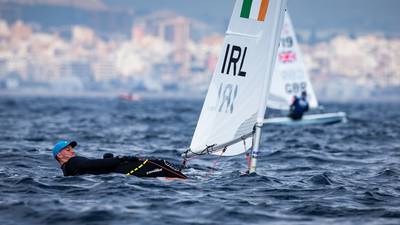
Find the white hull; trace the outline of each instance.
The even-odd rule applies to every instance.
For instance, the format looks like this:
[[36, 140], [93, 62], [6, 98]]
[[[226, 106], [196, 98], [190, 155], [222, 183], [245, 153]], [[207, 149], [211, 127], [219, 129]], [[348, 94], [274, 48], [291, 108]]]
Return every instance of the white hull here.
[[336, 123], [345, 122], [347, 121], [346, 113], [342, 112], [338, 112], [336, 113], [315, 114], [311, 115], [304, 115], [302, 119], [300, 120], [294, 120], [288, 117], [281, 117], [269, 118], [264, 120], [264, 124], [288, 125], [309, 125], [328, 124], [332, 124]]

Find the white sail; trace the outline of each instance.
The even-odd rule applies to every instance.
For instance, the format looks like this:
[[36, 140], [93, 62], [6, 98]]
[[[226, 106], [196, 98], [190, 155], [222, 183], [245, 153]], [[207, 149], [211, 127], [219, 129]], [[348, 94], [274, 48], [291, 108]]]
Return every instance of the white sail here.
[[[222, 155], [226, 156], [239, 154], [244, 152], [251, 147], [252, 138], [251, 134], [256, 122], [263, 123], [269, 86], [278, 48], [280, 32], [283, 23], [286, 0], [237, 0], [234, 9], [226, 35], [223, 46], [201, 113], [190, 147], [191, 153], [199, 153], [209, 146], [225, 144], [241, 138], [246, 139], [235, 144], [231, 143], [227, 144], [226, 150]], [[220, 151], [212, 154], [222, 154]]]
[[280, 43], [277, 56], [274, 74], [273, 75], [270, 90], [270, 94], [267, 103], [267, 107], [275, 109], [288, 110], [291, 103], [292, 103], [294, 95], [299, 96], [303, 90], [307, 92], [307, 99], [311, 108], [318, 108], [318, 102], [303, 61], [303, 57], [300, 51], [290, 17], [288, 12], [286, 12], [284, 23], [281, 34]]

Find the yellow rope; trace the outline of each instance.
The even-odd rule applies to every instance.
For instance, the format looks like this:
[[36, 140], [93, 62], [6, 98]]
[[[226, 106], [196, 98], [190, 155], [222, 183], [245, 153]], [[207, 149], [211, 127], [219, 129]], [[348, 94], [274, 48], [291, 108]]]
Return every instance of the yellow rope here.
[[137, 171], [146, 164], [148, 160], [146, 159], [145, 161], [136, 168], [132, 170], [128, 173], [126, 175], [130, 176], [131, 175]]

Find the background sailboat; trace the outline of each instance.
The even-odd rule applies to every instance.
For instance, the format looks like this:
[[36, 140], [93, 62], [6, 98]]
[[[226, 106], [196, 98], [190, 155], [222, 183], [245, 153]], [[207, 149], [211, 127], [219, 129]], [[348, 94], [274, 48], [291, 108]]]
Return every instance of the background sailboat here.
[[286, 5], [286, 0], [237, 0], [234, 9], [224, 41], [223, 47], [211, 81], [190, 147], [184, 154], [185, 158], [202, 154], [216, 154], [224, 156], [238, 155], [252, 148], [252, 154], [250, 172], [254, 172], [256, 167], [256, 161], [262, 125], [263, 125], [271, 77], [273, 72]]
[[[281, 110], [288, 110], [293, 100], [293, 96], [300, 96], [301, 92], [306, 91], [310, 109], [315, 109], [319, 107], [319, 104], [304, 64], [303, 57], [300, 50], [292, 23], [288, 12], [286, 12], [280, 39], [280, 44], [277, 55], [276, 62], [267, 103], [267, 107], [269, 108]], [[303, 120], [293, 120], [287, 117], [269, 118], [264, 121], [265, 123], [272, 124], [297, 125], [312, 124], [330, 124], [346, 121], [346, 115], [343, 111], [336, 113], [331, 113], [308, 115], [303, 116]]]

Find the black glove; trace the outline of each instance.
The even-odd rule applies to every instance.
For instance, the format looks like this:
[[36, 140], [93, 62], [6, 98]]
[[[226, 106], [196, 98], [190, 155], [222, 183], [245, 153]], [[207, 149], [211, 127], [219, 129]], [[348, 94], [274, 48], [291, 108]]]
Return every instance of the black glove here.
[[122, 162], [128, 161], [132, 162], [133, 161], [139, 161], [139, 158], [138, 158], [134, 156], [117, 156], [116, 158]]

